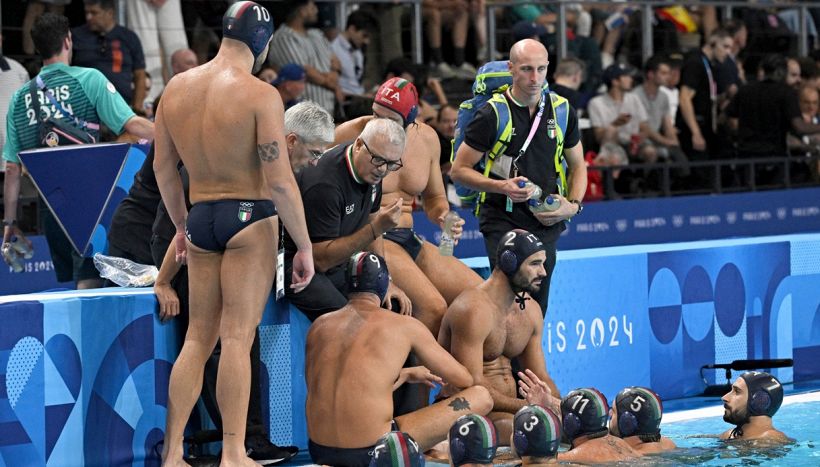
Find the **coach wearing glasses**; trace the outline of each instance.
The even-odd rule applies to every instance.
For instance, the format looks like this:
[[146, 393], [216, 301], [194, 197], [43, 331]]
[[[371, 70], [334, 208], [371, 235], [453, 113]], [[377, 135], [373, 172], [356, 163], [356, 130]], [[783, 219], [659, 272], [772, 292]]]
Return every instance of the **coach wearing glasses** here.
[[[371, 250], [384, 255], [382, 234], [397, 225], [401, 214], [402, 201], [380, 208], [382, 192], [382, 181], [389, 172], [399, 170], [402, 166], [401, 156], [405, 145], [405, 131], [399, 124], [387, 119], [373, 119], [365, 127], [360, 136], [351, 143], [337, 146], [327, 151], [315, 166], [306, 167], [297, 177], [305, 209], [306, 222], [313, 247], [316, 274], [308, 287], [298, 293], [293, 292], [289, 283], [291, 262], [297, 248], [288, 235], [284, 236], [285, 258], [285, 296], [312, 321], [323, 314], [339, 309], [347, 303], [345, 271], [346, 262], [356, 251]], [[403, 292], [391, 283], [385, 298], [385, 306], [391, 307], [391, 299], [397, 300], [400, 313], [411, 314], [410, 301]]]

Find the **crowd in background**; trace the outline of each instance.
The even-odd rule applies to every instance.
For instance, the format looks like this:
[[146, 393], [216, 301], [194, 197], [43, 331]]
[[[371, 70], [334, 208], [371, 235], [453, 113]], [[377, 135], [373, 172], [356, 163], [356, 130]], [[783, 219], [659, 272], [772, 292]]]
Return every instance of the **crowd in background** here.
[[[529, 37], [540, 39], [550, 51], [550, 89], [568, 98], [581, 118], [589, 175], [588, 201], [691, 192], [710, 192], [817, 182], [820, 139], [817, 135], [820, 52], [815, 19], [820, 20], [820, 8], [810, 8], [806, 19], [811, 51], [808, 56], [797, 56], [798, 11], [772, 3], [732, 9], [731, 16], [715, 5], [655, 7], [652, 29], [655, 56], [642, 63], [641, 12], [631, 3], [567, 4], [567, 56], [558, 61], [556, 36], [558, 16], [555, 5], [518, 2], [513, 7], [495, 8], [498, 51], [487, 53], [486, 0], [440, 0], [423, 2], [424, 64], [415, 64], [410, 58], [412, 8], [401, 4], [348, 4], [348, 18], [336, 18], [337, 4], [306, 0], [260, 1], [273, 12], [276, 28], [267, 64], [257, 77], [278, 88], [287, 108], [302, 100], [313, 100], [333, 113], [337, 123], [369, 113], [375, 87], [388, 77], [399, 76], [414, 82], [422, 97], [420, 118], [439, 132], [443, 173], [448, 169], [459, 103], [470, 97], [470, 86], [479, 67], [488, 60], [505, 60], [510, 43]], [[210, 59], [218, 48], [222, 17], [231, 1], [173, 0], [69, 0], [31, 1], [20, 11], [3, 10], [3, 67], [0, 105], [4, 119], [10, 95], [40, 70], [28, 32], [36, 17], [46, 11], [62, 11], [72, 20], [74, 47], [72, 64], [100, 69], [138, 115], [152, 116], [155, 102], [173, 73]], [[750, 163], [771, 156], [781, 160]], [[720, 171], [707, 163], [718, 161]]]

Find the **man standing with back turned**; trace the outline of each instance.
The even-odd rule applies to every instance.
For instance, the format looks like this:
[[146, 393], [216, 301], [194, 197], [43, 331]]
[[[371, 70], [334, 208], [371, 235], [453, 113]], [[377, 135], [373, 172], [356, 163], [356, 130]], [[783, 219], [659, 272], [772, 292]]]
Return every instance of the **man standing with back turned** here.
[[[219, 338], [222, 346], [217, 387], [217, 398], [223, 421], [223, 465], [256, 465], [247, 457], [244, 444], [246, 415], [250, 386], [249, 350], [273, 282], [277, 235], [276, 208], [298, 249], [293, 260], [292, 288], [302, 290], [313, 277], [312, 249], [305, 224], [303, 207], [287, 156], [280, 158], [280, 151], [286, 151], [282, 101], [274, 88], [250, 74], [264, 62], [274, 28], [268, 10], [253, 2], [243, 1], [231, 5], [223, 19], [223, 39], [218, 54], [212, 61], [171, 79], [157, 112], [157, 129], [155, 170], [163, 199], [176, 229], [176, 261], [189, 260], [190, 320], [185, 342], [170, 376], [168, 412], [163, 458], [165, 465], [183, 465], [182, 437], [186, 420], [200, 392], [204, 365]], [[192, 209], [188, 215], [176, 163], [181, 159], [189, 172]]]

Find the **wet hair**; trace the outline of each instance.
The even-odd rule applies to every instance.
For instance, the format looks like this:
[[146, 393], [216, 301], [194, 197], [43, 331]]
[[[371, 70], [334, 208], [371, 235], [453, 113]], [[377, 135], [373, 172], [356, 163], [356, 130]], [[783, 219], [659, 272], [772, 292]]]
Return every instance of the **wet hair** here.
[[65, 39], [69, 34], [70, 30], [70, 25], [68, 19], [64, 16], [49, 12], [46, 12], [36, 20], [31, 31], [31, 36], [36, 49], [43, 60], [49, 59], [60, 53]]

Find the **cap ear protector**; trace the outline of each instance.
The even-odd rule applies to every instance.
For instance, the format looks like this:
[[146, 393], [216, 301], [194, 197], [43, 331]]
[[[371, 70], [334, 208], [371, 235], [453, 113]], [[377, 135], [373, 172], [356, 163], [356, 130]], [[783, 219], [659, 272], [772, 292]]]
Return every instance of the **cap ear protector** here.
[[571, 440], [575, 437], [575, 436], [580, 430], [582, 425], [580, 418], [575, 414], [571, 412], [565, 414], [562, 421], [562, 428], [566, 436]]
[[562, 419], [562, 427], [564, 432], [570, 440], [582, 435], [590, 435], [590, 437], [598, 437], [608, 432], [607, 426], [609, 407], [605, 397], [595, 388], [582, 388], [570, 392], [561, 401]]
[[459, 465], [464, 459], [466, 451], [466, 447], [462, 439], [455, 437], [450, 437], [449, 446], [450, 450], [450, 454], [453, 465]]
[[497, 436], [493, 422], [481, 415], [475, 414], [470, 414], [461, 417], [452, 425], [449, 431], [449, 441], [450, 457], [453, 465], [457, 467], [464, 464], [475, 463], [481, 464], [490, 463], [495, 455], [498, 444]]
[[525, 230], [521, 229], [515, 229], [508, 232], [501, 238], [496, 251], [498, 268], [509, 277], [512, 277], [527, 258], [536, 252], [544, 250], [543, 244], [536, 236]]
[[514, 274], [518, 269], [519, 265], [519, 261], [517, 256], [515, 252], [511, 250], [503, 250], [498, 259], [499, 268], [507, 275], [510, 276]]
[[747, 372], [741, 375], [746, 383], [749, 393], [747, 404], [748, 416], [767, 416], [772, 417], [777, 411], [782, 403], [783, 395], [782, 385], [775, 377], [768, 373], [762, 372]]
[[628, 411], [618, 412], [618, 427], [621, 437], [628, 437], [634, 435], [638, 428], [638, 420], [632, 412]]
[[762, 390], [757, 390], [752, 395], [749, 404], [749, 409], [750, 415], [765, 415], [769, 409], [771, 405], [771, 397], [766, 391]]
[[519, 410], [514, 416], [513, 427], [513, 444], [519, 457], [527, 456], [544, 457], [554, 456], [558, 451], [562, 435], [561, 422], [551, 410], [537, 405], [528, 405]]

